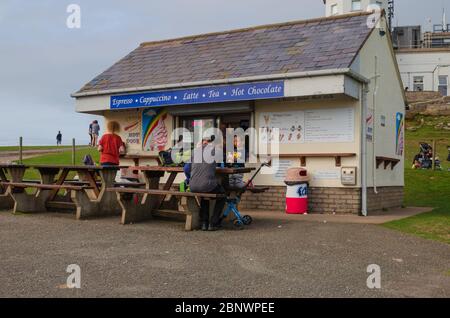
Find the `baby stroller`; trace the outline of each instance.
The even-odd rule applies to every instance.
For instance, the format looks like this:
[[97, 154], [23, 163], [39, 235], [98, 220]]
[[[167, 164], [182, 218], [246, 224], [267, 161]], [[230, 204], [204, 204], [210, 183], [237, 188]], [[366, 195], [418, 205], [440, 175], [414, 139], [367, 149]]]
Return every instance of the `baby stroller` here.
[[[433, 165], [433, 150], [432, 146], [427, 143], [421, 142], [420, 145], [420, 152], [414, 157], [413, 164], [413, 168], [418, 169], [432, 169]], [[435, 165], [436, 169], [441, 169], [441, 165], [440, 161], [438, 157], [436, 157], [435, 160]]]
[[268, 167], [271, 165], [271, 162], [263, 163], [257, 170], [249, 180], [245, 183], [244, 187], [236, 189], [231, 189], [231, 195], [228, 196], [226, 200], [226, 208], [222, 216], [222, 220], [226, 219], [232, 212], [234, 216], [233, 224], [236, 228], [241, 229], [245, 226], [250, 225], [253, 221], [252, 217], [248, 215], [242, 216], [238, 209], [238, 205], [241, 200], [241, 195], [247, 191], [247, 190], [253, 193], [260, 193], [264, 192], [268, 190], [268, 188], [255, 188], [253, 185], [253, 181], [259, 173], [264, 166]]

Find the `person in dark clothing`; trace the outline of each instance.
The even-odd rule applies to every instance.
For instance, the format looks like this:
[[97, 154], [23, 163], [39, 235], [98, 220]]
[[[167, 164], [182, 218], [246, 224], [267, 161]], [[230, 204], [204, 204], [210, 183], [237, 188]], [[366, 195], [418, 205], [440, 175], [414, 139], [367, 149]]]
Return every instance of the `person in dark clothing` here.
[[90, 137], [90, 141], [89, 146], [91, 146], [92, 148], [93, 144], [93, 138], [92, 129], [93, 123], [92, 121], [89, 125], [89, 129], [88, 132]]
[[[214, 147], [211, 143], [211, 139], [208, 138], [203, 140], [201, 145], [194, 150], [192, 163], [190, 166], [190, 171], [187, 171], [190, 176], [190, 180], [189, 184], [191, 192], [220, 194], [225, 193], [225, 191], [218, 181], [216, 175], [216, 170], [217, 164], [215, 161], [209, 162], [209, 160], [205, 160], [204, 155], [208, 153], [209, 147]], [[226, 198], [221, 198], [216, 200], [215, 208], [210, 222], [209, 213], [209, 201], [202, 199], [200, 205], [200, 219], [203, 231], [217, 231], [220, 226], [222, 213], [226, 202]]]
[[60, 146], [62, 143], [62, 135], [61, 131], [59, 131], [56, 137], [57, 142], [57, 146]]

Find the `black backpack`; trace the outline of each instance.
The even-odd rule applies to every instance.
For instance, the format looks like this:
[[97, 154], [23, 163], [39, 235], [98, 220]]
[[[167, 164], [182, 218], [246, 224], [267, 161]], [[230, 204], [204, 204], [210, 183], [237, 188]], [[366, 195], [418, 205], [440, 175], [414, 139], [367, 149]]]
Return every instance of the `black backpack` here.
[[162, 165], [165, 166], [172, 166], [176, 164], [173, 162], [171, 154], [172, 150], [173, 149], [171, 149], [164, 151], [160, 151], [159, 153], [159, 157]]
[[89, 166], [94, 166], [95, 164], [95, 163], [91, 155], [87, 154], [89, 155], [85, 155], [83, 161], [84, 165]]

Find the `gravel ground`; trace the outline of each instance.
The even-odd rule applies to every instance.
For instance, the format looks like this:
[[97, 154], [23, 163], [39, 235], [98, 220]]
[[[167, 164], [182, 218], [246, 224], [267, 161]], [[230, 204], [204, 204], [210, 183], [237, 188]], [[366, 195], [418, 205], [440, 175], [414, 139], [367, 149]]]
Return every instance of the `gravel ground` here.
[[[425, 240], [372, 225], [354, 224], [337, 224], [283, 220], [260, 219], [243, 231], [228, 229], [218, 232], [183, 232], [183, 223], [165, 220], [154, 220], [144, 223], [121, 227], [117, 218], [76, 222], [71, 215], [55, 214], [23, 215], [14, 216], [7, 212], [0, 212], [0, 297], [450, 297], [450, 245]], [[81, 268], [81, 289], [67, 289], [65, 284], [68, 274], [65, 270], [69, 264], [78, 264]], [[378, 264], [381, 268], [381, 290], [370, 290], [366, 285], [368, 264]]]

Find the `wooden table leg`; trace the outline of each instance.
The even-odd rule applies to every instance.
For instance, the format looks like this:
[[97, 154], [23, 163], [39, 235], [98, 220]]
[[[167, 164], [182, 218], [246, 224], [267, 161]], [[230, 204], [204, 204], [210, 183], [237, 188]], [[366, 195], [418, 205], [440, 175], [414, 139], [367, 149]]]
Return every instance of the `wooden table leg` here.
[[[3, 182], [8, 182], [8, 180], [4, 171], [3, 168], [0, 168], [0, 180]], [[2, 185], [0, 185], [0, 193], [4, 193], [6, 191], [6, 187]]]
[[[54, 184], [55, 180], [55, 176], [62, 170], [58, 168], [38, 168], [38, 170], [40, 174], [41, 183], [44, 184]], [[36, 200], [44, 201], [46, 202], [53, 201], [56, 197], [58, 193], [58, 190], [54, 189], [56, 190], [38, 190], [36, 194]], [[60, 184], [61, 184], [65, 181], [63, 180], [62, 180]]]
[[[46, 200], [50, 194], [50, 190], [39, 190], [34, 194], [29, 194], [23, 189], [17, 189], [9, 191], [14, 201], [14, 206], [13, 213], [31, 213], [46, 212]], [[25, 167], [12, 167], [8, 169], [12, 182], [17, 183], [22, 183], [24, 175], [27, 168]]]
[[[7, 186], [0, 185], [0, 210], [9, 210], [13, 209], [14, 205], [14, 202], [11, 196], [8, 192], [8, 190]], [[8, 180], [4, 171], [3, 168], [0, 168], [0, 180], [3, 182], [8, 182]]]
[[[55, 181], [55, 177], [60, 171], [60, 169], [58, 168], [52, 169], [54, 168], [39, 168], [38, 171], [39, 171], [42, 184], [53, 184]], [[64, 182], [64, 181], [65, 180], [61, 181]]]
[[[121, 224], [128, 224], [137, 222], [152, 218], [152, 213], [159, 207], [160, 203], [160, 196], [156, 195], [140, 194], [133, 194], [132, 198], [130, 198], [125, 195], [121, 194], [117, 194], [117, 197], [121, 205], [122, 209], [122, 213]], [[159, 189], [160, 178], [164, 176], [164, 172], [144, 171], [144, 176], [146, 185], [145, 189]]]
[[195, 197], [182, 197], [180, 203], [181, 206], [183, 210], [186, 214], [185, 230], [187, 231], [191, 231], [195, 230], [200, 229], [200, 206]]
[[[70, 171], [69, 169], [62, 169], [62, 170], [56, 182], [55, 181], [55, 185], [62, 185], [65, 181]], [[56, 197], [58, 193], [59, 190], [57, 189], [53, 190], [51, 190], [48, 200], [49, 201], [53, 201]], [[43, 174], [47, 173], [43, 170], [41, 171], [41, 176], [43, 182], [44, 180]], [[44, 177], [47, 179], [50, 177], [48, 176]], [[54, 177], [56, 174], [52, 177], [54, 181]]]
[[[170, 190], [178, 174], [178, 172], [171, 172], [168, 179], [167, 180], [163, 187], [163, 190]], [[160, 208], [166, 197], [165, 195], [161, 195], [160, 197], [159, 195], [159, 201], [157, 201], [157, 207]], [[159, 188], [159, 185], [158, 186]]]
[[[95, 171], [78, 171], [79, 175], [94, 188], [93, 190], [75, 191], [72, 192], [72, 199], [77, 208], [76, 217], [78, 219], [84, 219], [93, 217], [114, 216], [119, 215], [123, 210], [115, 193], [106, 191], [107, 188], [113, 188], [118, 169], [101, 169], [99, 173], [101, 180], [101, 188], [98, 187], [95, 177]], [[88, 193], [94, 191], [94, 197]]]
[[21, 183], [23, 180], [23, 179], [26, 169], [25, 167], [11, 167], [9, 168], [8, 169], [9, 174], [11, 177], [11, 182], [17, 183]]
[[95, 176], [96, 175], [95, 172], [83, 170], [79, 170], [78, 172], [77, 170], [78, 176], [79, 176], [81, 181], [89, 182], [88, 183], [89, 185], [92, 189], [96, 197], [98, 198], [100, 194], [100, 190], [97, 184]]
[[8, 182], [8, 180], [6, 176], [5, 172], [2, 167], [1, 169], [0, 167], [0, 180], [3, 182]]

